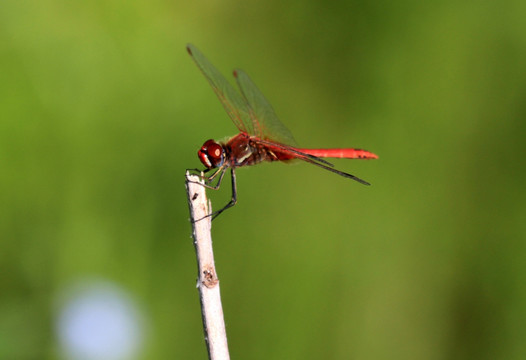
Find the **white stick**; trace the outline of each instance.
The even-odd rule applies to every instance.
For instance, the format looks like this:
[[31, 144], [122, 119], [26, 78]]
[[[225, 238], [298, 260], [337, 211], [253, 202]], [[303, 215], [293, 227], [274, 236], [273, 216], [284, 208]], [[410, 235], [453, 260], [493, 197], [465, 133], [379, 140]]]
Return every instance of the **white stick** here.
[[230, 360], [220, 294], [219, 282], [215, 268], [211, 234], [211, 217], [204, 218], [211, 210], [211, 205], [206, 196], [205, 187], [192, 182], [203, 183], [199, 176], [190, 175], [187, 170], [186, 177], [186, 185], [193, 232], [194, 244], [196, 252], [198, 267], [198, 278], [197, 287], [199, 291], [205, 339], [210, 360]]

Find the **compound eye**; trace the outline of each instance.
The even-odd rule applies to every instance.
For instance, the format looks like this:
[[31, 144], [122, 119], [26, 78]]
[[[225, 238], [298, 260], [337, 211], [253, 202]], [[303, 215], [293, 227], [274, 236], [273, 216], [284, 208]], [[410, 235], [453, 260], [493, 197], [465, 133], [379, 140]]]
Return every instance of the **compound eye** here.
[[217, 143], [212, 141], [212, 142], [208, 144], [207, 150], [209, 157], [210, 157], [215, 160], [221, 160], [223, 153], [223, 151], [222, 146]]
[[198, 156], [201, 162], [208, 168], [213, 168], [221, 166], [223, 162], [223, 156], [224, 152], [222, 146], [213, 140], [207, 140], [198, 152]]

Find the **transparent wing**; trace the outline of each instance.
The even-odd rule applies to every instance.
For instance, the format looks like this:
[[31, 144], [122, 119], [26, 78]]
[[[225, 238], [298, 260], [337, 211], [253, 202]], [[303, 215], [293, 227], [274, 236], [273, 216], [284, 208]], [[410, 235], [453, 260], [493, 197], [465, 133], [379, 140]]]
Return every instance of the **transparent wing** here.
[[187, 50], [201, 71], [207, 79], [229, 116], [240, 131], [243, 131], [249, 134], [254, 134], [253, 122], [250, 113], [249, 105], [223, 76], [206, 58], [193, 44], [187, 44]]
[[261, 92], [248, 76], [243, 70], [235, 69], [234, 74], [242, 94], [249, 106], [249, 115], [252, 122], [253, 134], [259, 138], [269, 140], [283, 144], [291, 145], [295, 145], [296, 143], [290, 131], [281, 123], [270, 104]]

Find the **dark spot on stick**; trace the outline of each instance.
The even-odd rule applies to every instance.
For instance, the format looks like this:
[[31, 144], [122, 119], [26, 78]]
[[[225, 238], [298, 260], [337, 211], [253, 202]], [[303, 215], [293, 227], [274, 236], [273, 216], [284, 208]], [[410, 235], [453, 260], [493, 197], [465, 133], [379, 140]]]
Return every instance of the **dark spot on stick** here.
[[203, 278], [202, 283], [208, 288], [212, 288], [217, 285], [219, 281], [216, 275], [215, 274], [214, 269], [210, 267], [207, 267], [207, 269], [203, 270]]

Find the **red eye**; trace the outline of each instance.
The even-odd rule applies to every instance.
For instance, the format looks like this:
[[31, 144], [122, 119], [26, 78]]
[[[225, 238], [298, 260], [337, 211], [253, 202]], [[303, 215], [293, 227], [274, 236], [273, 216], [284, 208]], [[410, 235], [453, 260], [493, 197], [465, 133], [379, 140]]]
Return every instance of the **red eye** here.
[[201, 162], [208, 168], [213, 168], [221, 166], [223, 162], [223, 154], [224, 152], [222, 146], [213, 140], [207, 140], [198, 152], [198, 156]]

